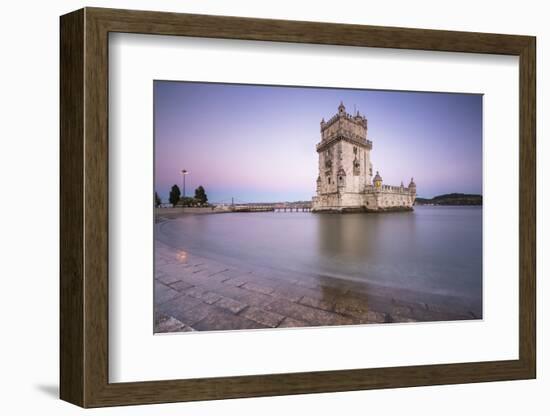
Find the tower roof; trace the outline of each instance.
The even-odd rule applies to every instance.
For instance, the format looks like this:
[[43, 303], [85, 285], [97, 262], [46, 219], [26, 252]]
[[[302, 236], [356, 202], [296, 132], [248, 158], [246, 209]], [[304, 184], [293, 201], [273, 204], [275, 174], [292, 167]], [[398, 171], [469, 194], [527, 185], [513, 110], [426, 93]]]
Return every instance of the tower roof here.
[[411, 178], [411, 180], [409, 184], [409, 187], [416, 187], [416, 185], [414, 181], [414, 178]]
[[375, 177], [374, 176], [373, 181], [382, 181], [382, 177], [380, 175], [378, 171], [377, 170]]
[[341, 101], [339, 106], [338, 107], [339, 112], [341, 112], [345, 111], [345, 107], [342, 101]]

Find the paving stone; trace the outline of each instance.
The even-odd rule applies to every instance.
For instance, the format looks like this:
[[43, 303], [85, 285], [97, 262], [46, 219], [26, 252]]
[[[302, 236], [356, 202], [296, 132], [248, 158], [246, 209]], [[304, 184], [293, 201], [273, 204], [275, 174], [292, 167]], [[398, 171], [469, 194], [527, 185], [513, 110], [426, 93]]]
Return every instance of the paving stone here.
[[209, 276], [212, 276], [216, 274], [220, 274], [221, 273], [229, 270], [226, 266], [215, 263], [210, 263], [212, 264], [206, 264], [206, 271], [208, 272]]
[[155, 326], [154, 333], [162, 333], [181, 332], [192, 331], [193, 329], [187, 326], [180, 321], [173, 317], [169, 317], [164, 315], [155, 321]]
[[266, 268], [265, 267], [255, 266], [251, 266], [247, 268], [247, 272], [252, 274], [260, 281], [265, 280], [263, 279], [270, 280], [277, 279], [281, 274], [275, 270]]
[[229, 277], [227, 278], [232, 278], [244, 275], [246, 272], [241, 270], [235, 269], [229, 269], [227, 270], [222, 272], [223, 275]]
[[176, 252], [172, 251], [172, 249], [167, 249], [159, 246], [155, 243], [155, 265], [158, 266], [158, 265], [175, 264], [177, 263], [182, 264], [186, 262], [177, 256]]
[[197, 330], [205, 331], [224, 330], [257, 329], [264, 328], [267, 326], [232, 313], [215, 307], [213, 311], [193, 326]]
[[154, 277], [155, 279], [159, 279], [161, 277], [165, 277], [166, 275], [166, 273], [159, 270], [155, 270]]
[[308, 289], [307, 289], [286, 283], [278, 285], [275, 289], [270, 295], [276, 298], [283, 298], [288, 300], [292, 302], [297, 302], [306, 295]]
[[167, 285], [169, 285], [178, 281], [180, 281], [180, 277], [177, 276], [179, 275], [172, 274], [168, 274], [163, 272], [159, 272], [155, 274], [155, 279]]
[[396, 315], [405, 316], [412, 316], [412, 310], [410, 307], [406, 306], [394, 306], [392, 309], [391, 314], [392, 316]]
[[250, 280], [248, 276], [253, 276], [249, 274], [250, 275], [245, 275], [239, 276], [232, 278], [226, 278], [223, 282], [223, 283], [234, 286], [239, 287], [240, 287], [245, 284]]
[[191, 269], [193, 273], [200, 273], [206, 276], [210, 276], [223, 272], [223, 271], [228, 270], [227, 267], [222, 266], [216, 263], [207, 261], [204, 261], [199, 265]]
[[160, 304], [171, 300], [180, 296], [181, 296], [181, 293], [155, 280], [154, 289], [154, 298], [155, 304]]
[[235, 314], [239, 313], [242, 310], [247, 306], [246, 304], [226, 297], [222, 297], [214, 304], [218, 307], [229, 310], [230, 311]]
[[291, 328], [304, 327], [311, 326], [311, 325], [303, 321], [302, 321], [288, 317], [285, 317], [281, 323], [279, 324], [278, 328]]
[[338, 313], [346, 315], [359, 316], [364, 316], [370, 309], [366, 298], [360, 298], [349, 295], [340, 297], [335, 303], [334, 306], [334, 311]]
[[173, 316], [181, 321], [186, 325], [194, 327], [195, 324], [209, 315], [213, 313], [214, 307], [205, 303], [201, 302], [195, 306], [186, 309], [178, 310]]
[[159, 269], [167, 274], [177, 277], [191, 275], [201, 270], [195, 266], [186, 265], [178, 264], [173, 264]]
[[203, 263], [202, 263], [191, 266], [187, 269], [194, 274], [202, 272], [208, 269], [207, 268]]
[[206, 290], [219, 294], [221, 294], [218, 289], [227, 287], [226, 283], [219, 282], [215, 280], [210, 280], [210, 277], [208, 280], [200, 282], [200, 283], [195, 286], [197, 286], [205, 289]]
[[465, 320], [471, 320], [474, 318], [469, 315], [461, 314], [450, 312], [436, 312], [424, 309], [413, 309], [410, 314], [401, 316], [407, 316], [416, 321], [420, 321], [424, 322], [431, 321], [442, 321]]
[[290, 282], [299, 286], [306, 288], [317, 289], [319, 288], [319, 284], [316, 280], [309, 278], [299, 278], [295, 279], [291, 279]]
[[188, 289], [192, 287], [193, 287], [193, 285], [189, 283], [184, 281], [179, 280], [175, 282], [170, 284], [170, 287], [178, 291], [179, 292], [183, 292]]
[[179, 332], [192, 332], [196, 331], [196, 329], [190, 326], [186, 325], [183, 325], [185, 326], [178, 331]]
[[217, 283], [214, 281], [209, 281], [209, 277], [204, 274], [200, 273], [187, 273], [189, 274], [181, 275], [180, 279], [185, 282], [194, 286], [198, 285], [205, 286], [207, 285]]
[[216, 302], [221, 299], [221, 296], [205, 289], [194, 286], [186, 290], [185, 293], [187, 295], [199, 299], [208, 304], [212, 304]]
[[[271, 270], [259, 267], [240, 269], [232, 268], [213, 260], [203, 258], [181, 250], [176, 250], [160, 242], [155, 242], [155, 311], [166, 315], [162, 323], [168, 332], [193, 328], [193, 323], [201, 322], [200, 330], [237, 329], [264, 327], [289, 327], [380, 323], [477, 319], [481, 316], [481, 307], [475, 304], [466, 306], [445, 297], [436, 297], [420, 304], [418, 294], [411, 291], [377, 286], [362, 282], [345, 282], [329, 276], [312, 276]], [[178, 321], [183, 325], [179, 330]], [[217, 324], [215, 318], [220, 320]]]
[[435, 312], [448, 312], [449, 308], [441, 305], [433, 304], [423, 304], [425, 305], [425, 309]]
[[206, 311], [206, 309], [199, 309], [192, 313], [188, 313], [189, 310], [202, 306], [210, 306], [205, 304], [200, 300], [181, 294], [180, 296], [164, 303], [155, 303], [156, 311], [175, 318], [190, 326], [195, 322], [205, 317], [200, 315], [198, 320], [197, 318], [197, 314], [202, 311]]
[[325, 325], [343, 325], [356, 323], [357, 321], [341, 315], [318, 309], [291, 302], [284, 299], [277, 299], [266, 307], [267, 310], [299, 320], [304, 321], [314, 326]]
[[391, 317], [389, 314], [375, 311], [368, 311], [363, 315], [359, 317], [358, 316], [359, 322], [359, 323], [364, 324], [383, 323], [387, 323], [391, 322]]
[[160, 267], [165, 266], [169, 264], [170, 264], [170, 262], [166, 260], [156, 257], [154, 260], [155, 268], [157, 270], [159, 270]]
[[324, 287], [320, 286], [310, 287], [300, 286], [296, 285], [295, 293], [303, 295], [301, 296], [306, 296], [310, 298], [330, 302], [335, 302], [336, 298], [335, 292], [331, 289]]
[[268, 327], [277, 327], [285, 317], [276, 313], [267, 311], [263, 309], [251, 306], [241, 312], [240, 316], [244, 317], [259, 323]]
[[391, 319], [389, 313], [382, 311], [373, 310], [369, 297], [358, 295], [348, 293], [339, 297], [334, 305], [334, 311], [340, 314], [351, 317], [358, 320], [358, 322], [362, 324], [377, 323], [385, 323], [390, 322]]
[[334, 302], [318, 299], [312, 298], [308, 296], [305, 296], [300, 299], [299, 303], [300, 303], [304, 305], [328, 311], [333, 311], [334, 309]]
[[169, 263], [171, 264], [163, 265], [156, 265], [156, 271], [173, 277], [177, 277], [178, 276], [185, 271], [186, 271], [186, 267], [185, 267], [181, 264], [175, 264]]
[[367, 294], [366, 296], [369, 309], [387, 313], [391, 312], [394, 305], [391, 298], [384, 297], [376, 295]]
[[250, 281], [256, 284], [265, 286], [270, 287], [276, 287], [279, 283], [284, 282], [278, 277], [277, 273], [271, 271], [269, 275], [255, 273], [247, 273], [251, 275]]
[[207, 280], [208, 284], [217, 284], [224, 283], [228, 278], [227, 276], [222, 273], [224, 272], [217, 272], [219, 273], [210, 274], [207, 276]]
[[[435, 304], [429, 303], [431, 304], [424, 304], [424, 309], [430, 312], [429, 316], [436, 317], [434, 316], [450, 317], [451, 320], [462, 319], [470, 320], [475, 319], [481, 319], [481, 313], [476, 313], [470, 310], [464, 310], [464, 308], [460, 308], [456, 305], [451, 304], [449, 305], [443, 305]], [[415, 316], [422, 315], [425, 311], [418, 311], [414, 308], [413, 312]], [[440, 318], [435, 320], [441, 320]]]
[[240, 287], [236, 287], [229, 285], [225, 285], [212, 290], [216, 293], [224, 296], [229, 297], [245, 304], [259, 307], [263, 308], [275, 300], [276, 299], [269, 295], [265, 295], [260, 293], [247, 290]]
[[264, 294], [269, 294], [273, 292], [274, 288], [260, 284], [253, 282], [249, 282], [242, 286], [245, 289]]
[[275, 280], [276, 284], [276, 288], [279, 287], [283, 287], [287, 286], [293, 288], [299, 288], [308, 289], [304, 286], [301, 286], [296, 283], [296, 277], [291, 275], [285, 275], [281, 276], [277, 276]]
[[321, 292], [323, 295], [325, 299], [335, 300], [336, 299], [345, 296], [349, 294], [349, 289], [340, 287], [336, 287], [327, 285], [321, 285], [320, 288]]
[[418, 322], [410, 317], [409, 317], [397, 315], [391, 315], [391, 322], [396, 323], [401, 323]]

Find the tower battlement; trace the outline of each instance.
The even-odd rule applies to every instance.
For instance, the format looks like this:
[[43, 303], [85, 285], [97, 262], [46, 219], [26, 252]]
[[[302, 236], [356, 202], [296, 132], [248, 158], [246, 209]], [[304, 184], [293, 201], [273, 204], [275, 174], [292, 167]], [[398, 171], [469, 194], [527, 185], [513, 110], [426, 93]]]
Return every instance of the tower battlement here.
[[335, 123], [339, 121], [344, 120], [350, 123], [360, 126], [364, 128], [366, 134], [367, 126], [367, 118], [361, 115], [357, 111], [356, 115], [352, 115], [346, 112], [341, 114], [338, 113], [333, 116], [327, 121], [321, 120], [321, 132], [327, 129]]
[[387, 185], [383, 183], [382, 179], [378, 172], [373, 176], [371, 159], [372, 141], [367, 139], [367, 118], [357, 111], [354, 116], [346, 112], [342, 101], [338, 107], [338, 112], [327, 121], [322, 119], [320, 125], [321, 140], [316, 146], [316, 150], [319, 156], [319, 174], [317, 178], [317, 194], [313, 199], [312, 211], [346, 211], [353, 210], [374, 211], [397, 210], [411, 210], [416, 196], [416, 185], [412, 179], [408, 187]]
[[367, 140], [367, 119], [357, 111], [355, 116], [345, 112], [345, 107], [342, 102], [338, 108], [338, 112], [327, 121], [321, 120], [320, 126], [321, 138], [321, 143], [318, 144], [318, 148], [334, 140], [341, 139], [354, 141], [359, 145], [365, 146], [370, 143], [370, 147], [373, 143]]

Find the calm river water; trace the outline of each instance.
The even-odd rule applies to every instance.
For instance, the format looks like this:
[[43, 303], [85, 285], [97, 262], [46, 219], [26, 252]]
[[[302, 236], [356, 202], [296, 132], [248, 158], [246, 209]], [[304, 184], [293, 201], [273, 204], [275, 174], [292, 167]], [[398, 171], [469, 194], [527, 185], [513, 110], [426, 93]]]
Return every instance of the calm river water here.
[[283, 272], [295, 272], [311, 275], [331, 276], [342, 281], [364, 282], [392, 288], [404, 289], [428, 295], [449, 296], [481, 308], [482, 286], [482, 207], [438, 207], [420, 206], [412, 212], [373, 214], [349, 214], [273, 213], [235, 213], [204, 215], [185, 215], [167, 223], [157, 230], [156, 238], [170, 246], [239, 266], [257, 266]]

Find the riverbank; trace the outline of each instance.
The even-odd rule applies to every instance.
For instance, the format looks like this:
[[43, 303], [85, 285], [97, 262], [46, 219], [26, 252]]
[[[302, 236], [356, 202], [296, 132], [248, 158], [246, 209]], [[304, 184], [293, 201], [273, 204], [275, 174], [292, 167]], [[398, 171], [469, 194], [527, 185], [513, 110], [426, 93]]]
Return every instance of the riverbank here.
[[228, 210], [218, 209], [214, 209], [211, 207], [174, 207], [172, 208], [155, 208], [155, 223], [159, 223], [168, 220], [177, 218], [183, 215], [202, 215], [209, 214], [224, 213], [229, 212]]
[[155, 333], [170, 332], [302, 327], [413, 322], [464, 320], [481, 319], [476, 314], [443, 297], [437, 302], [430, 304], [414, 301], [415, 293], [357, 282], [344, 282], [329, 276], [311, 276], [295, 273], [284, 273], [270, 269], [257, 267], [236, 268], [215, 260], [170, 247], [159, 241], [155, 241]]

